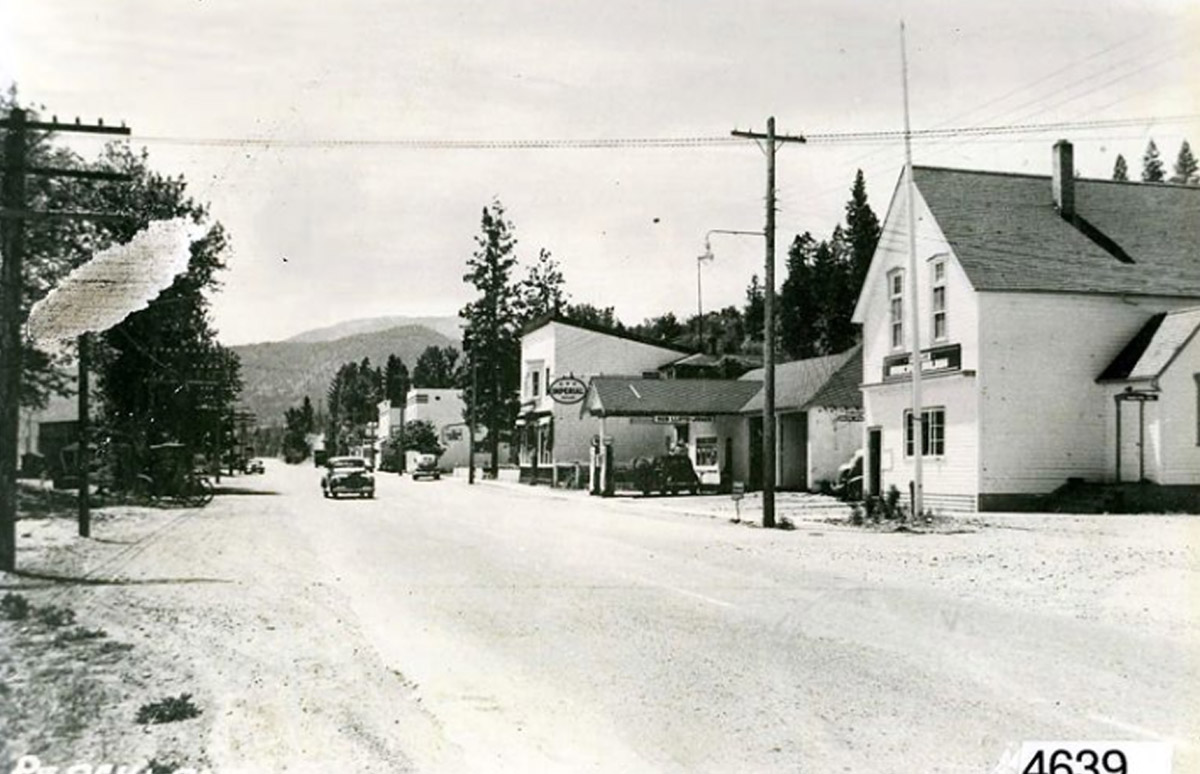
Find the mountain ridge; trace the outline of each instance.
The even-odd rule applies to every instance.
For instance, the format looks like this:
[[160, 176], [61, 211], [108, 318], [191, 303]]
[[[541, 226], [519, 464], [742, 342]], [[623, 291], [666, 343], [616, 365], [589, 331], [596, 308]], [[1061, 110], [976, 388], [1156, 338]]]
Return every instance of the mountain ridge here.
[[[241, 360], [242, 392], [238, 403], [244, 408], [255, 413], [260, 426], [282, 425], [286, 409], [300, 404], [307, 395], [315, 407], [323, 405], [327, 389], [334, 375], [343, 364], [369, 358], [373, 366], [383, 367], [389, 355], [397, 355], [412, 372], [421, 353], [429, 346], [460, 348], [461, 342], [423, 325], [400, 325], [376, 330], [370, 330], [332, 339], [311, 341], [291, 339], [282, 341], [231, 346]], [[378, 321], [390, 318], [371, 318]], [[330, 329], [317, 329], [314, 333]]]

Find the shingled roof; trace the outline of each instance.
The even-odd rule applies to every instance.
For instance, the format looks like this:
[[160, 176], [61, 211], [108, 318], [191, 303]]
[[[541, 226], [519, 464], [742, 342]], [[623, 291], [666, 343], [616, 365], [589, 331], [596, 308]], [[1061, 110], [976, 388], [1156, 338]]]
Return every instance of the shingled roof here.
[[1154, 379], [1161, 376], [1178, 354], [1193, 338], [1200, 327], [1200, 309], [1188, 309], [1153, 315], [1099, 377], [1096, 381], [1132, 381]]
[[761, 383], [755, 381], [700, 379], [652, 379], [611, 376], [596, 376], [591, 379], [588, 395], [584, 405], [589, 413], [595, 416], [725, 415], [738, 414], [743, 406], [761, 387]]
[[[813, 406], [846, 408], [863, 406], [859, 388], [863, 374], [862, 349], [860, 345], [841, 353], [776, 364], [775, 373], [777, 410], [803, 410]], [[763, 411], [763, 396], [761, 391], [743, 406], [743, 413], [754, 413]], [[764, 376], [763, 369], [756, 369], [745, 374], [742, 379], [762, 383]]]
[[1075, 179], [1075, 209], [1078, 215], [1127, 254], [1133, 263], [1124, 263], [1078, 227], [1062, 219], [1054, 205], [1050, 177], [919, 167], [914, 169], [914, 181], [974, 287], [978, 291], [1036, 291], [1200, 297], [1200, 187]]

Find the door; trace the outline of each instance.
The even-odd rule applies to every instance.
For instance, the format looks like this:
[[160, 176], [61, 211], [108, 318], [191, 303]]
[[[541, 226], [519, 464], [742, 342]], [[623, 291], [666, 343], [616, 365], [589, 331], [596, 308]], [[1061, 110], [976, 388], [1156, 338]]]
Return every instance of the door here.
[[749, 474], [746, 488], [751, 491], [757, 491], [762, 488], [763, 456], [763, 421], [761, 416], [757, 416], [750, 419], [749, 428], [749, 448], [748, 452], [749, 466]]
[[1139, 400], [1126, 400], [1118, 399], [1116, 403], [1117, 421], [1117, 482], [1139, 482], [1144, 476], [1144, 402]]
[[879, 496], [881, 492], [882, 431], [881, 427], [869, 428], [868, 434], [867, 477], [866, 494]]

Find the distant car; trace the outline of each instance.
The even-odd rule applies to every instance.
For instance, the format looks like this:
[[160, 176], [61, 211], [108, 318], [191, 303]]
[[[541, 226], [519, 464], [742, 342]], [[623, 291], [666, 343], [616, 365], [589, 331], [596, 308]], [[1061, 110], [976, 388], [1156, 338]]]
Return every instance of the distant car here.
[[633, 469], [633, 479], [635, 487], [641, 491], [643, 495], [648, 495], [655, 491], [673, 495], [685, 490], [695, 495], [699, 492], [700, 482], [691, 461], [687, 456], [678, 454], [668, 454], [656, 457], [652, 460], [642, 459], [635, 461]]
[[441, 472], [438, 466], [438, 456], [433, 454], [423, 454], [418, 457], [412, 473], [412, 478], [415, 480], [422, 478], [430, 478], [434, 480], [440, 479]]
[[345, 493], [370, 498], [374, 496], [375, 488], [374, 477], [365, 457], [330, 457], [326, 463], [326, 470], [321, 479], [322, 494], [328, 498], [337, 498]]
[[265, 467], [264, 462], [260, 459], [253, 459], [246, 463], [245, 470], [245, 474], [265, 474]]

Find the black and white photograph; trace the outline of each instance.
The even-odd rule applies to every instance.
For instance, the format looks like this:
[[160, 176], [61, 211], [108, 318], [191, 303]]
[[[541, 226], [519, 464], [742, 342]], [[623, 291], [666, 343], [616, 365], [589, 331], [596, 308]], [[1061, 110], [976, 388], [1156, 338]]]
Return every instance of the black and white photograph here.
[[1200, 771], [1200, 152], [1200, 9], [1195, 0], [493, 0], [0, 0], [0, 774], [936, 774], [1187, 774]]

